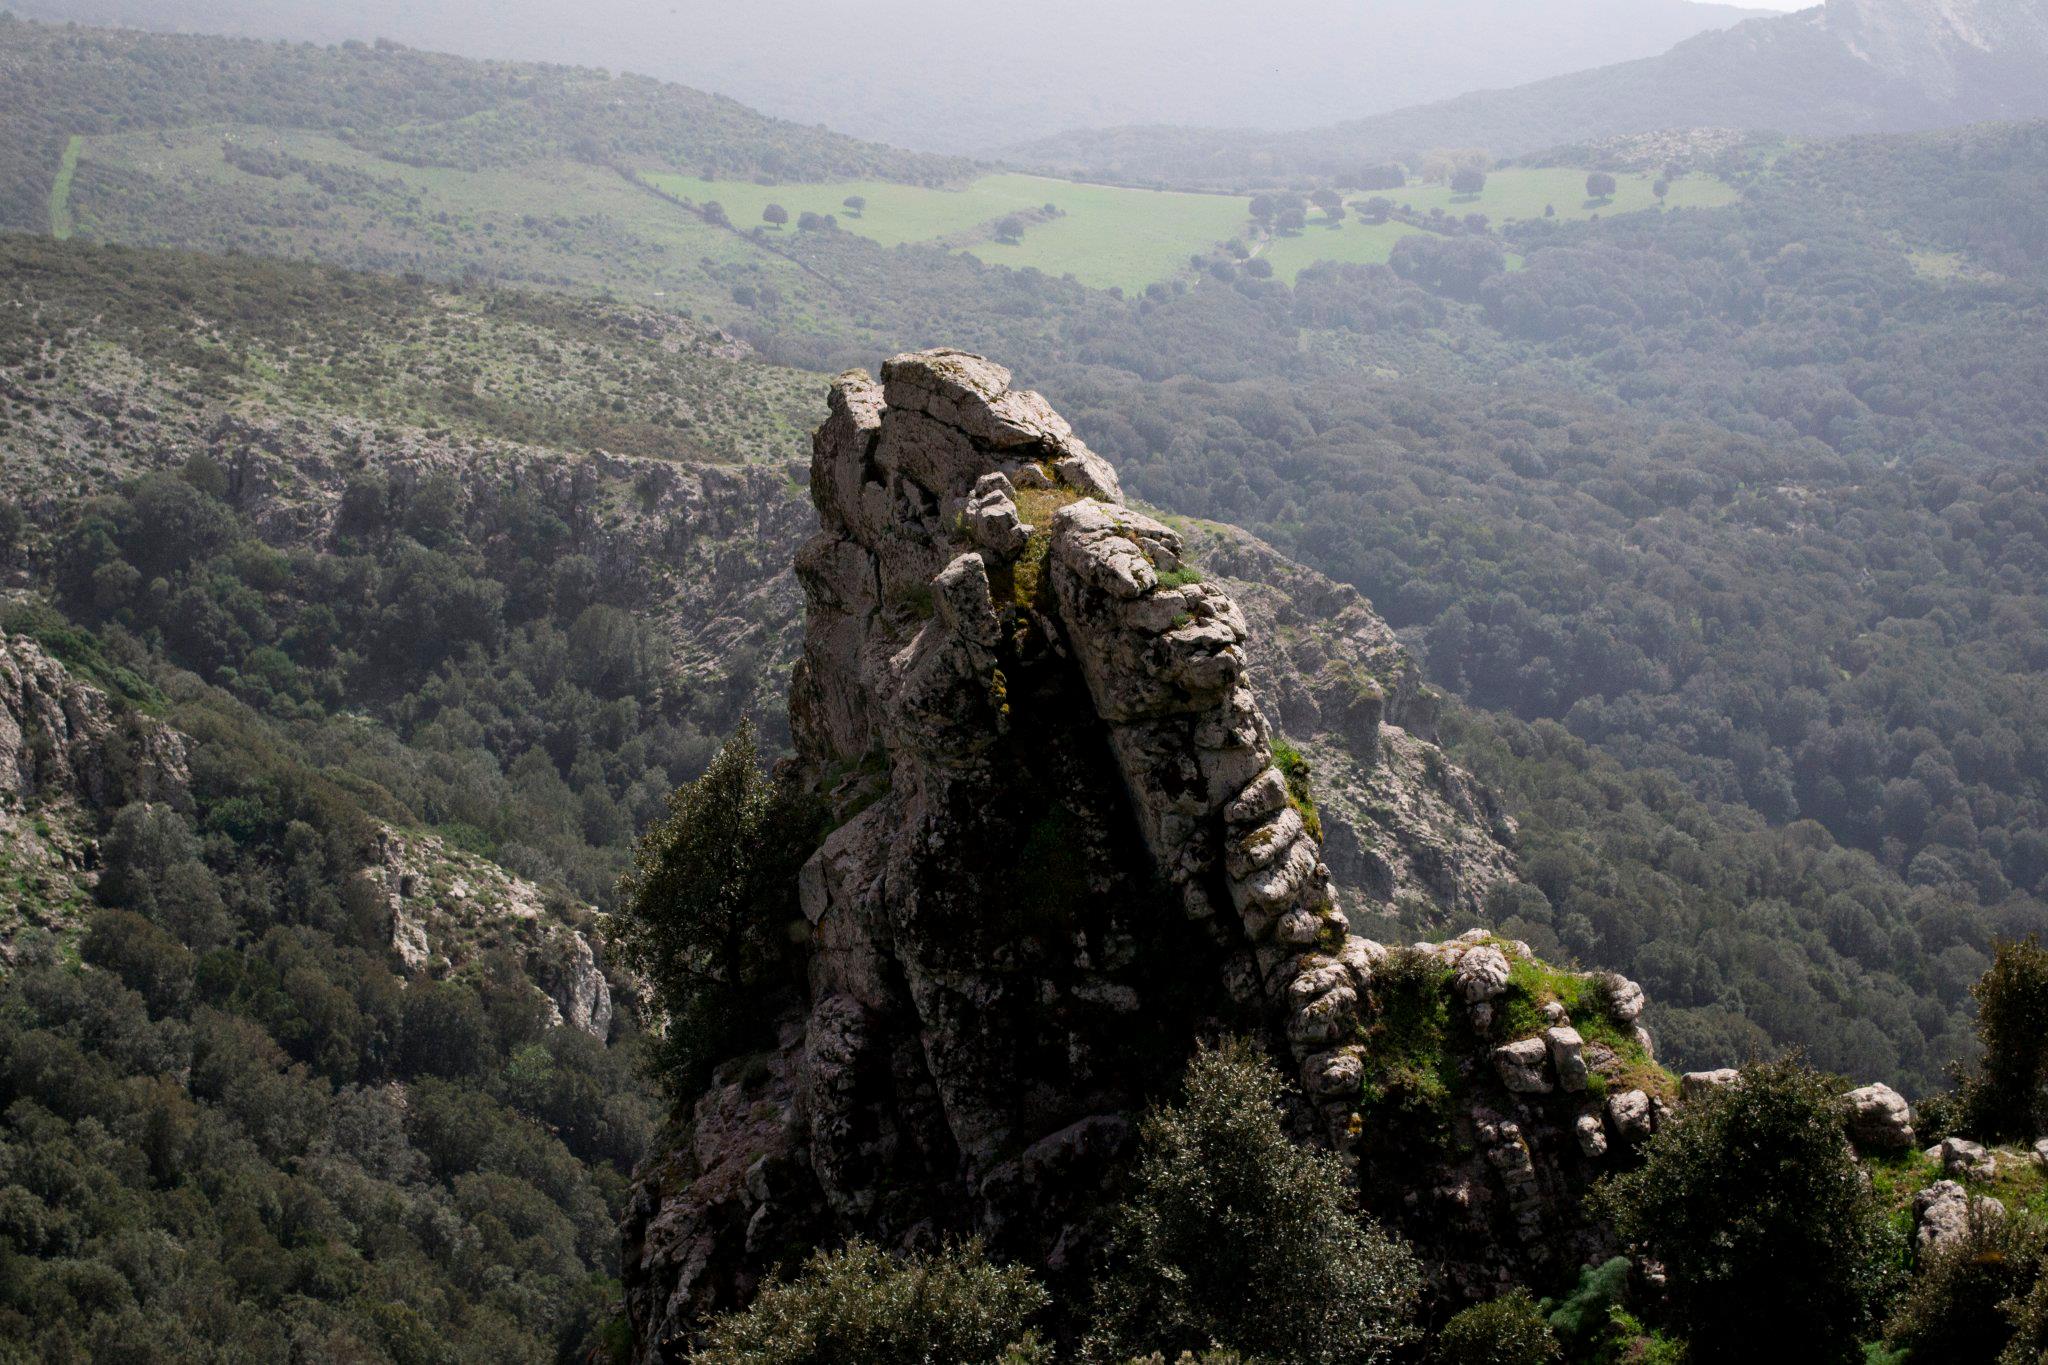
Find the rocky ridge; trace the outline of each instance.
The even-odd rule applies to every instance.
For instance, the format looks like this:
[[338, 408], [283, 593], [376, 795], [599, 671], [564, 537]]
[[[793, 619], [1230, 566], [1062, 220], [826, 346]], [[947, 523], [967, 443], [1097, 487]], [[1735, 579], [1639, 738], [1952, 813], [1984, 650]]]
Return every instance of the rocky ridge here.
[[[1359, 1158], [1366, 1187], [1399, 1173], [1371, 1203], [1445, 1256], [1445, 1288], [1464, 1293], [1597, 1244], [1571, 1199], [1602, 1159], [1623, 1159], [1650, 1130], [1671, 1086], [1647, 1059], [1641, 992], [1626, 982], [1572, 986], [1601, 1042], [1578, 1036], [1526, 948], [1480, 935], [1393, 951], [1353, 929], [1384, 925], [1396, 894], [1468, 908], [1512, 871], [1509, 822], [1427, 739], [1434, 704], [1391, 635], [1360, 600], [1223, 528], [1179, 529], [1124, 503], [1114, 474], [1037, 394], [1014, 391], [1000, 365], [956, 351], [899, 355], [874, 379], [842, 375], [815, 441], [810, 485], [821, 528], [797, 555], [807, 626], [789, 700], [799, 771], [831, 797], [841, 821], [805, 867], [799, 889], [810, 938], [807, 993], [788, 1010], [776, 1050], [719, 1068], [668, 1152], [645, 1167], [625, 1228], [627, 1300], [645, 1359], [673, 1358], [706, 1314], [738, 1303], [796, 1251], [855, 1232], [904, 1248], [972, 1232], [1057, 1279], [1085, 1268], [1104, 1187], [1130, 1149], [1134, 1113], [1171, 1082], [1194, 1039], [1235, 1030], [1265, 1037], [1301, 1081], [1300, 1133]], [[1341, 907], [1316, 792], [1273, 731], [1256, 681], [1269, 669], [1287, 722], [1340, 748], [1361, 802], [1378, 794], [1370, 894]], [[1463, 1062], [1450, 1093], [1431, 1098], [1443, 1125], [1406, 1125], [1383, 1100], [1396, 1083], [1374, 1042], [1389, 1014], [1419, 1001]], [[1511, 1071], [1487, 1061], [1544, 1004], [1535, 1051]]]

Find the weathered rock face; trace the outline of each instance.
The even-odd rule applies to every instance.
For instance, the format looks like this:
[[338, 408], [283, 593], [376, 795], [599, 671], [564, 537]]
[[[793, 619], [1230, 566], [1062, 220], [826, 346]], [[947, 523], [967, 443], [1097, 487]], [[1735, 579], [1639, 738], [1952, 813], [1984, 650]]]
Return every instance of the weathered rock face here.
[[0, 636], [0, 855], [17, 884], [0, 908], [0, 965], [11, 959], [14, 934], [30, 925], [63, 932], [76, 928], [77, 913], [96, 877], [93, 835], [100, 813], [130, 801], [185, 802], [187, 777], [186, 739], [175, 730], [137, 711], [121, 709], [102, 689], [80, 680], [31, 638]]
[[[805, 867], [799, 891], [810, 932], [807, 999], [772, 1058], [726, 1074], [697, 1104], [684, 1142], [645, 1172], [625, 1229], [627, 1301], [646, 1359], [675, 1355], [704, 1314], [740, 1302], [789, 1250], [853, 1231], [899, 1247], [971, 1232], [1055, 1277], [1081, 1269], [1109, 1173], [1130, 1150], [1133, 1114], [1174, 1079], [1197, 1037], [1232, 1029], [1266, 1036], [1303, 1082], [1302, 1132], [1343, 1150], [1356, 1140], [1374, 971], [1387, 950], [1350, 932], [1309, 806], [1279, 764], [1258, 694], [1252, 624], [1228, 590], [1207, 578], [1179, 531], [1122, 503], [1115, 475], [1037, 395], [1011, 390], [1007, 371], [981, 358], [944, 350], [897, 357], [874, 380], [842, 375], [815, 441], [810, 485], [821, 527], [796, 558], [807, 621], [789, 704], [799, 770], [832, 798], [843, 820]], [[1349, 679], [1357, 698], [1329, 723], [1351, 731], [1367, 765], [1385, 751], [1388, 689]], [[1503, 829], [1482, 824], [1453, 838], [1472, 847], [1470, 887], [1507, 874]], [[1418, 721], [1427, 703], [1396, 651], [1380, 660], [1401, 716]], [[1353, 595], [1349, 649], [1395, 648]], [[1561, 1065], [1582, 1084], [1585, 1065], [1559, 1041]], [[1425, 739], [1402, 739], [1447, 769]]]
[[550, 898], [536, 885], [483, 858], [451, 847], [435, 835], [381, 828], [369, 863], [360, 874], [388, 906], [390, 949], [410, 974], [442, 974], [495, 947], [515, 950], [535, 990], [544, 998], [550, 1024], [572, 1026], [601, 1039], [608, 1038], [614, 1017], [612, 991], [592, 939], [578, 923], [594, 928], [599, 912], [561, 898]]

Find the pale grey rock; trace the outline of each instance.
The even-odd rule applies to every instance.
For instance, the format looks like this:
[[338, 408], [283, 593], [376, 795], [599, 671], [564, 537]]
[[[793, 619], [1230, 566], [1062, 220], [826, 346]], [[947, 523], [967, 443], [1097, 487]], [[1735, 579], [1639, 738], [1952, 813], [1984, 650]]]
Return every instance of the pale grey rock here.
[[1973, 1216], [1979, 1220], [2000, 1219], [2006, 1214], [2002, 1201], [1988, 1196], [1973, 1196], [1954, 1180], [1944, 1179], [1916, 1193], [1913, 1200], [1915, 1220], [1914, 1242], [1916, 1250], [1922, 1255], [1957, 1242], [1967, 1235]]
[[1567, 1092], [1576, 1092], [1586, 1089], [1588, 1069], [1583, 1056], [1583, 1038], [1574, 1028], [1557, 1026], [1545, 1030], [1542, 1036], [1560, 1087]]
[[1925, 1151], [1926, 1156], [1940, 1165], [1944, 1172], [1952, 1176], [1965, 1175], [1977, 1178], [1989, 1178], [1996, 1174], [1997, 1163], [1995, 1155], [1983, 1145], [1964, 1137], [1950, 1136]]
[[1555, 1088], [1547, 1068], [1550, 1051], [1545, 1039], [1538, 1037], [1519, 1040], [1496, 1047], [1491, 1054], [1496, 1074], [1507, 1089], [1518, 1094], [1549, 1094]]
[[1506, 990], [1510, 973], [1510, 965], [1506, 957], [1496, 946], [1484, 945], [1475, 947], [1459, 957], [1454, 976], [1454, 984], [1459, 996], [1470, 1005], [1494, 999]]
[[1614, 1019], [1625, 1026], [1634, 1026], [1646, 1007], [1644, 993], [1637, 983], [1617, 973], [1606, 973], [1600, 978], [1604, 991], [1607, 1010]]
[[1914, 1145], [1913, 1113], [1906, 1099], [1890, 1087], [1879, 1083], [1853, 1089], [1844, 1095], [1849, 1136], [1860, 1151], [1897, 1152], [1911, 1150]]
[[1737, 1068], [1721, 1068], [1686, 1073], [1680, 1077], [1680, 1095], [1682, 1100], [1690, 1102], [1703, 1098], [1715, 1090], [1737, 1084], [1741, 1078]]
[[1635, 1143], [1647, 1140], [1654, 1130], [1654, 1111], [1651, 1097], [1641, 1089], [1630, 1090], [1610, 1095], [1605, 1107], [1607, 1121], [1616, 1138], [1624, 1142]]
[[1574, 1124], [1574, 1130], [1582, 1155], [1596, 1160], [1606, 1154], [1609, 1144], [1600, 1116], [1592, 1113], [1579, 1115]]

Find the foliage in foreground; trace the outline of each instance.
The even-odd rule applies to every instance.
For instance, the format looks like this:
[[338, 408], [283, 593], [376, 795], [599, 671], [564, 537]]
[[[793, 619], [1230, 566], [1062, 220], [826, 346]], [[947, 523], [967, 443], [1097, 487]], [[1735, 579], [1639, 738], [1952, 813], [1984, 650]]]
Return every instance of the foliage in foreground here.
[[795, 873], [810, 849], [816, 809], [790, 784], [774, 784], [760, 768], [752, 727], [744, 722], [699, 779], [672, 793], [667, 817], [648, 828], [635, 850], [633, 869], [622, 879], [613, 942], [627, 962], [646, 977], [669, 1020], [661, 1072], [677, 1094], [691, 1093], [708, 1064], [745, 1046], [767, 1012], [758, 1009], [759, 993], [783, 982], [791, 944], [789, 928], [796, 920]]
[[1863, 1181], [1844, 1138], [1836, 1083], [1793, 1059], [1749, 1065], [1738, 1082], [1693, 1101], [1648, 1143], [1642, 1167], [1609, 1180], [1595, 1195], [1622, 1240], [1640, 1245], [1667, 1267], [1672, 1314], [1700, 1361], [1734, 1360], [1754, 1350], [1757, 1323], [1771, 1322], [1779, 1349], [1819, 1361], [1859, 1359], [1858, 1334], [1871, 1322], [1902, 1253], [1898, 1234]]
[[856, 1360], [868, 1365], [1031, 1365], [1051, 1359], [1025, 1324], [1049, 1300], [1025, 1269], [991, 1264], [978, 1242], [937, 1254], [898, 1259], [858, 1239], [841, 1251], [815, 1254], [793, 1280], [768, 1286], [747, 1310], [715, 1320], [704, 1344], [690, 1359], [698, 1365], [838, 1365]]
[[2020, 941], [2002, 940], [1995, 945], [1992, 965], [1970, 990], [1978, 1005], [1976, 1031], [1984, 1051], [1977, 1071], [1964, 1082], [1958, 1096], [1961, 1119], [1971, 1134], [1986, 1140], [2030, 1139], [2041, 1132], [2048, 1105], [2044, 1105], [2043, 1082], [2048, 1076], [2048, 954], [2034, 934]]
[[1542, 1365], [1563, 1360], [1561, 1348], [1548, 1322], [1526, 1290], [1518, 1287], [1497, 1299], [1462, 1310], [1449, 1320], [1436, 1340], [1432, 1359], [1442, 1365]]
[[2039, 1280], [2048, 1251], [2048, 1231], [2032, 1216], [2018, 1212], [2004, 1218], [1988, 1213], [1984, 1205], [1973, 1205], [1967, 1233], [1950, 1245], [1921, 1255], [1918, 1271], [1898, 1301], [1885, 1329], [1886, 1345], [1908, 1349], [1911, 1359], [1957, 1363], [2009, 1361], [2024, 1365], [2040, 1360], [2039, 1331], [2030, 1346], [2014, 1331], [2031, 1290]]
[[1283, 1131], [1277, 1102], [1284, 1084], [1272, 1066], [1251, 1043], [1232, 1042], [1199, 1052], [1187, 1072], [1184, 1102], [1148, 1116], [1132, 1194], [1117, 1216], [1112, 1270], [1098, 1297], [1098, 1326], [1088, 1345], [1090, 1359], [1122, 1359], [1145, 1349], [1195, 1350], [1214, 1345], [1291, 1363], [1380, 1361], [1415, 1338], [1411, 1322], [1420, 1288], [1420, 1269], [1406, 1245], [1356, 1214], [1337, 1157], [1293, 1143]]

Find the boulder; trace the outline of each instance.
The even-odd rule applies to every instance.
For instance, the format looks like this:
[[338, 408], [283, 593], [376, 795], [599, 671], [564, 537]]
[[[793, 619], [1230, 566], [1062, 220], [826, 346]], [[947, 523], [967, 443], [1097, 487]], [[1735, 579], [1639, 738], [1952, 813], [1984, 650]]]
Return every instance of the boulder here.
[[1681, 1098], [1687, 1102], [1693, 1102], [1720, 1088], [1736, 1084], [1741, 1076], [1736, 1068], [1720, 1068], [1712, 1070], [1685, 1073], [1681, 1078], [1680, 1087]]
[[1910, 1150], [1914, 1143], [1913, 1117], [1908, 1101], [1889, 1086], [1880, 1083], [1865, 1086], [1849, 1091], [1844, 1097], [1847, 1112], [1847, 1130], [1852, 1141], [1860, 1151], [1897, 1152]]
[[1582, 1154], [1589, 1158], [1596, 1159], [1606, 1154], [1609, 1144], [1600, 1116], [1594, 1113], [1584, 1113], [1575, 1120], [1575, 1134]]
[[1963, 1137], [1951, 1136], [1925, 1151], [1927, 1158], [1938, 1163], [1947, 1176], [1965, 1175], [1977, 1178], [1989, 1178], [1996, 1173], [1996, 1157], [1981, 1144]]
[[1575, 1029], [1563, 1026], [1547, 1028], [1542, 1036], [1561, 1088], [1569, 1093], [1586, 1089], [1588, 1068], [1583, 1057], [1583, 1039]]
[[1647, 1140], [1654, 1130], [1654, 1112], [1651, 1097], [1642, 1089], [1633, 1089], [1609, 1096], [1606, 1106], [1606, 1121], [1617, 1139], [1631, 1143]]
[[1618, 1022], [1624, 1025], [1634, 1025], [1646, 1007], [1644, 993], [1637, 983], [1617, 973], [1606, 973], [1601, 978], [1607, 1012]]
[[1972, 1214], [1981, 1219], [2003, 1218], [2005, 1211], [2003, 1202], [1991, 1197], [1972, 1197], [1957, 1181], [1944, 1179], [1916, 1193], [1913, 1200], [1915, 1222], [1914, 1241], [1916, 1250], [1923, 1255], [1961, 1239], [1968, 1231]]
[[1506, 990], [1511, 967], [1506, 957], [1496, 946], [1482, 945], [1470, 949], [1459, 958], [1454, 975], [1454, 984], [1459, 996], [1470, 1005], [1495, 999]]
[[1550, 1050], [1545, 1038], [1535, 1037], [1498, 1046], [1491, 1053], [1495, 1069], [1503, 1085], [1510, 1091], [1521, 1094], [1547, 1094], [1553, 1091], [1554, 1085], [1547, 1071]]

